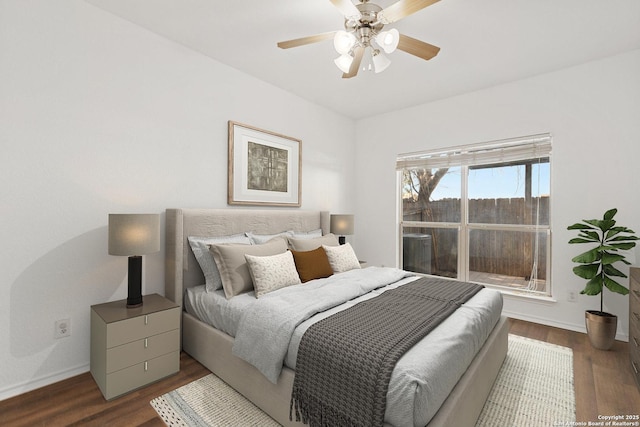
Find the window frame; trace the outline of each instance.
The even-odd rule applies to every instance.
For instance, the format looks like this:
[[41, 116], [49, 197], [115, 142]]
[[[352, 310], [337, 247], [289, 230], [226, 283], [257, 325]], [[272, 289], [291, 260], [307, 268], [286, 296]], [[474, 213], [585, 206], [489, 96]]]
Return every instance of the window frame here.
[[[551, 238], [551, 209], [552, 197], [551, 147], [552, 139], [550, 133], [452, 148], [399, 155], [397, 163], [398, 198], [398, 228], [397, 251], [399, 268], [403, 267], [403, 242], [404, 230], [411, 228], [458, 229], [457, 276], [454, 280], [470, 281], [470, 237], [473, 230], [514, 231], [546, 234], [546, 268], [545, 291], [536, 291], [488, 283], [476, 282], [504, 292], [539, 298], [552, 297], [551, 264], [552, 243]], [[489, 162], [474, 162], [464, 156], [466, 152], [480, 151], [485, 152], [504, 149], [517, 151], [528, 146], [532, 147], [530, 158], [520, 158], [515, 162], [525, 164], [542, 158], [549, 162], [549, 224], [519, 224], [469, 223], [469, 170], [475, 167], [496, 167], [513, 162], [511, 157], [506, 161], [500, 162], [488, 156]], [[460, 222], [405, 221], [403, 199], [403, 173], [406, 169], [417, 168], [421, 162], [424, 168], [435, 169], [442, 166], [447, 153], [453, 153], [463, 159], [461, 164], [454, 161], [447, 163], [447, 167], [460, 167], [461, 202], [460, 207]], [[435, 158], [437, 165], [429, 162], [428, 158]], [[514, 156], [523, 156], [521, 151]], [[445, 275], [436, 277], [448, 278]], [[540, 142], [541, 148], [536, 147]]]

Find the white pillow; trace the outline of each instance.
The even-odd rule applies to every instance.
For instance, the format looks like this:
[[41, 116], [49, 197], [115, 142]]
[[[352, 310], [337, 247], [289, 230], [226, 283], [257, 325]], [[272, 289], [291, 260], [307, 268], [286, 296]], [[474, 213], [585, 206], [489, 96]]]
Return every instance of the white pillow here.
[[251, 244], [263, 244], [277, 237], [282, 237], [287, 238], [294, 235], [294, 231], [284, 231], [279, 233], [266, 235], [255, 234], [251, 232], [245, 232], [246, 236], [251, 240]]
[[339, 242], [334, 234], [329, 233], [329, 234], [320, 237], [310, 238], [301, 238], [289, 237], [288, 241], [291, 248], [296, 251], [309, 251], [314, 250], [324, 245], [329, 246], [338, 246]]
[[322, 229], [315, 229], [317, 230], [313, 230], [305, 232], [300, 232], [294, 231], [292, 236], [291, 237], [298, 239], [310, 239], [315, 238], [322, 237]]
[[328, 246], [324, 245], [322, 246], [326, 253], [333, 272], [338, 273], [361, 268], [358, 259], [349, 243], [338, 246]]
[[212, 292], [222, 288], [222, 283], [219, 271], [212, 255], [209, 250], [209, 245], [220, 244], [224, 243], [251, 244], [250, 239], [243, 233], [234, 235], [215, 237], [207, 237], [189, 236], [188, 240], [195, 257], [198, 262], [205, 277], [206, 292]]
[[288, 251], [284, 253], [271, 256], [257, 256], [245, 254], [245, 257], [253, 282], [256, 298], [281, 288], [301, 283], [295, 264], [292, 252]]

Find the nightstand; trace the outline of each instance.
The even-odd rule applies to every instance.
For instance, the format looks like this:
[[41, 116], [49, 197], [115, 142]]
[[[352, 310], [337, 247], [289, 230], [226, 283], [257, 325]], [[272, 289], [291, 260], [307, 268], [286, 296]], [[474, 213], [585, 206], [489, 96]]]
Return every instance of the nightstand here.
[[142, 307], [126, 308], [126, 299], [91, 306], [91, 346], [90, 367], [91, 373], [105, 398], [109, 400], [175, 373], [179, 372], [180, 360], [180, 307], [171, 301], [157, 294], [144, 296]]
[[636, 381], [636, 385], [640, 388], [640, 268], [635, 268], [630, 268], [629, 305], [629, 346], [631, 367]]

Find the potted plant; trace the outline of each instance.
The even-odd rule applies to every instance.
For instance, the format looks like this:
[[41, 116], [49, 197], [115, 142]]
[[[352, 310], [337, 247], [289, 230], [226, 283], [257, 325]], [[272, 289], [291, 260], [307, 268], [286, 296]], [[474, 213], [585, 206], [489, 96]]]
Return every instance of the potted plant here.
[[568, 242], [572, 244], [590, 244], [595, 246], [575, 257], [571, 261], [580, 264], [572, 269], [576, 275], [587, 280], [586, 287], [579, 293], [589, 295], [600, 295], [600, 310], [586, 310], [585, 315], [585, 321], [588, 335], [592, 346], [598, 349], [607, 350], [613, 345], [617, 328], [617, 316], [603, 311], [603, 286], [616, 293], [628, 295], [629, 289], [617, 282], [614, 277], [627, 278], [626, 274], [614, 267], [615, 263], [620, 262], [630, 265], [625, 256], [619, 252], [634, 248], [638, 239], [633, 230], [625, 227], [617, 226], [614, 218], [618, 209], [611, 209], [605, 212], [602, 220], [595, 219], [583, 221], [569, 226], [567, 230], [579, 230], [579, 235]]

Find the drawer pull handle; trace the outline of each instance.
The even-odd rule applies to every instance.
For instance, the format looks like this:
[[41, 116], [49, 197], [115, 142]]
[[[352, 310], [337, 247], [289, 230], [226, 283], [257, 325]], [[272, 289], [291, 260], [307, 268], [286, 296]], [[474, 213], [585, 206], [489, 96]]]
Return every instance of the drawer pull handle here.
[[145, 338], [144, 341], [144, 348], [148, 348], [148, 338]]
[[148, 363], [146, 360], [144, 363], [144, 368], [145, 372], [148, 371]]
[[636, 347], [640, 347], [640, 346], [636, 338], [635, 337], [631, 337], [633, 338], [633, 341]]
[[634, 317], [635, 315], [636, 320], [640, 321], [640, 314], [639, 314], [635, 312], [633, 312]]
[[634, 370], [636, 375], [639, 373], [638, 369], [636, 365], [635, 361], [632, 361], [632, 365], [633, 369]]
[[148, 315], [145, 315], [144, 320], [144, 324], [147, 325], [148, 325]]

